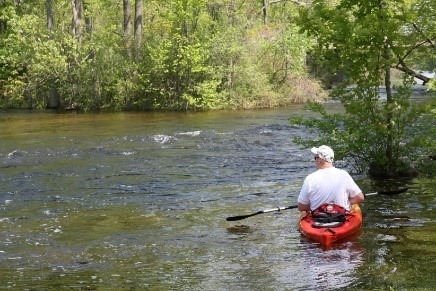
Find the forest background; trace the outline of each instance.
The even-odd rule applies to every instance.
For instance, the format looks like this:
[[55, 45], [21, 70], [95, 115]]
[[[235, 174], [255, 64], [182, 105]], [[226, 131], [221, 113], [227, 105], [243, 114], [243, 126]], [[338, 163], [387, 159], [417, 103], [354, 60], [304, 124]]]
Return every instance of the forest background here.
[[[281, 106], [286, 104], [325, 97], [325, 91], [334, 81], [343, 80], [343, 74], [335, 68], [331, 71], [313, 50], [317, 44], [316, 38], [302, 31], [301, 10], [311, 8], [318, 1], [214, 0], [157, 0], [153, 1], [131, 0], [66, 0], [62, 1], [46, 0], [0, 0], [0, 108], [47, 108], [89, 110], [183, 110], [246, 109]], [[435, 66], [435, 58], [421, 53], [402, 67], [408, 69], [432, 70]]]
[[305, 71], [306, 55], [310, 46], [310, 39], [300, 32], [295, 20], [297, 13], [296, 5], [285, 1], [268, 9], [268, 16], [261, 1], [220, 0], [216, 1], [194, 0], [159, 1], [125, 0], [80, 0], [64, 1], [42, 0], [31, 1], [1, 0], [0, 5], [0, 84], [1, 108], [48, 108], [95, 110], [203, 110], [229, 108], [246, 108], [273, 107], [301, 100], [306, 95], [320, 94], [318, 82], [309, 79]]

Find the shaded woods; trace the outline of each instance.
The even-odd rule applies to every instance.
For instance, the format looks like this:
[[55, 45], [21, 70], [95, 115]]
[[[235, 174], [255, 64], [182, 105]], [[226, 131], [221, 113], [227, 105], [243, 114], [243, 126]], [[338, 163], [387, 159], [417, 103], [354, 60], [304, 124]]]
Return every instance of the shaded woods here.
[[[203, 110], [229, 108], [251, 108], [274, 107], [304, 100], [308, 97], [319, 97], [323, 94], [319, 83], [309, 78], [305, 68], [307, 52], [310, 46], [309, 38], [300, 33], [295, 21], [299, 4], [285, 1], [263, 7], [265, 1], [207, 0], [178, 0], [174, 1], [110, 0], [73, 0], [66, 2], [39, 0], [31, 2], [2, 0], [0, 4], [0, 85], [0, 108], [47, 108], [93, 110]], [[268, 18], [262, 14], [268, 8]]]

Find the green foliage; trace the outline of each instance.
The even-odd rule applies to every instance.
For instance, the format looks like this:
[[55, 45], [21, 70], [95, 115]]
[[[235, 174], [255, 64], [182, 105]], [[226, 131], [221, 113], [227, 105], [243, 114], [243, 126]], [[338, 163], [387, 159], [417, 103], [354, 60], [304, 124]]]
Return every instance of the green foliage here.
[[[308, 127], [316, 134], [309, 139], [297, 138], [296, 142], [304, 145], [329, 144], [334, 148], [339, 159], [346, 159], [359, 171], [368, 171], [372, 177], [410, 176], [414, 174], [412, 161], [416, 161], [418, 156], [427, 154], [432, 136], [428, 124], [434, 124], [434, 118], [424, 122], [422, 117], [428, 115], [428, 107], [410, 102], [414, 82], [407, 76], [395, 92], [391, 92], [390, 70], [398, 61], [399, 56], [404, 59], [411, 53], [410, 46], [414, 46], [408, 37], [409, 31], [404, 29], [409, 25], [405, 18], [410, 17], [407, 4], [394, 1], [384, 1], [382, 6], [378, 1], [343, 1], [333, 6], [327, 1], [317, 1], [312, 8], [302, 11], [300, 22], [305, 31], [316, 38], [318, 45], [316, 52], [325, 66], [335, 71], [344, 71], [347, 78], [331, 95], [340, 100], [346, 111], [342, 114], [329, 114], [321, 104], [310, 103], [307, 108], [320, 115], [314, 119], [291, 118], [291, 123]], [[382, 79], [386, 87], [386, 96], [382, 99], [378, 89]]]
[[[394, 36], [401, 41], [413, 39], [417, 44], [422, 33], [398, 33], [398, 23], [409, 23], [404, 32], [414, 31], [412, 23], [420, 25], [435, 23], [431, 18], [434, 5], [431, 1], [422, 0], [428, 11], [417, 5], [418, 1], [407, 1], [407, 14], [401, 12], [393, 1], [387, 1], [391, 5], [386, 15], [377, 10], [377, 2], [344, 1], [339, 7], [326, 5], [332, 1], [314, 1], [314, 11], [301, 12], [307, 21], [303, 24], [296, 23], [299, 11], [294, 1], [269, 2], [266, 16], [262, 12], [261, 1], [224, 0], [184, 0], [166, 1], [162, 0], [144, 1], [142, 43], [138, 43], [132, 30], [128, 36], [123, 29], [123, 4], [116, 0], [83, 0], [82, 30], [81, 39], [73, 38], [71, 30], [71, 2], [53, 1], [54, 30], [48, 31], [46, 1], [15, 1], [5, 0], [0, 2], [0, 107], [14, 107], [43, 108], [49, 106], [57, 106], [62, 109], [99, 110], [161, 109], [170, 110], [202, 110], [228, 108], [248, 108], [271, 107], [322, 97], [322, 90], [317, 81], [307, 77], [306, 66], [306, 53], [314, 47], [311, 38], [300, 30], [302, 24], [308, 33], [318, 38], [319, 48], [331, 48], [336, 37], [335, 50], [324, 50], [324, 54], [317, 54], [328, 69], [347, 69], [352, 79], [370, 78], [374, 85], [379, 82], [379, 73], [384, 64], [380, 57], [380, 50], [385, 43], [384, 35]], [[410, 56], [416, 63], [431, 64], [423, 46]], [[406, 46], [398, 46], [390, 54], [399, 54], [411, 48]], [[427, 37], [434, 35], [434, 26], [427, 25], [424, 32]], [[134, 1], [131, 0], [131, 20], [134, 18]], [[348, 44], [353, 50], [346, 50]], [[53, 96], [59, 101], [53, 103]], [[382, 18], [390, 19], [383, 23]]]
[[45, 106], [44, 99], [33, 98], [32, 93], [48, 86], [49, 80], [57, 74], [63, 74], [65, 71], [64, 63], [65, 59], [60, 52], [60, 48], [42, 28], [41, 20], [37, 15], [27, 14], [19, 17], [11, 6], [2, 12], [5, 13], [0, 17], [7, 20], [7, 27], [6, 36], [0, 39], [1, 43], [1, 48], [0, 52], [3, 69], [0, 74], [0, 80], [4, 84], [3, 89], [0, 93], [5, 97], [0, 101], [0, 105], [5, 107], [22, 106], [36, 108]]
[[[212, 73], [205, 64], [208, 57], [207, 52], [204, 48], [204, 44], [197, 43], [193, 44], [190, 43], [184, 38], [180, 36], [171, 40], [162, 41], [160, 45], [149, 50], [149, 60], [146, 67], [144, 67], [141, 74], [143, 79], [145, 89], [148, 95], [155, 101], [151, 106], [157, 109], [170, 109], [174, 110], [189, 109], [207, 109], [214, 105], [210, 97], [210, 85], [213, 84], [213, 79], [206, 79]], [[202, 93], [208, 93], [203, 96]]]
[[[296, 90], [294, 83], [295, 78], [305, 76], [304, 58], [308, 45], [308, 38], [299, 33], [295, 25], [288, 26], [289, 15], [295, 15], [295, 5], [286, 3], [269, 8], [271, 24], [266, 26], [257, 12], [260, 3], [222, 0], [208, 1], [204, 0], [148, 1], [144, 3], [142, 46], [136, 46], [133, 34], [125, 37], [122, 25], [123, 15], [119, 1], [112, 0], [98, 1], [85, 1], [82, 19], [82, 31], [80, 40], [73, 38], [71, 31], [71, 4], [53, 2], [54, 31], [49, 31], [46, 22], [46, 1], [35, 1], [32, 6], [22, 2], [11, 1], [1, 2], [0, 23], [8, 23], [0, 32], [0, 85], [0, 107], [18, 107], [41, 108], [53, 106], [50, 93], [57, 93], [59, 107], [65, 109], [95, 110], [108, 109], [114, 110], [135, 109], [198, 110], [229, 108], [251, 108], [277, 106], [301, 99], [306, 89]], [[134, 4], [131, 0], [131, 18], [134, 13]], [[299, 96], [293, 98], [291, 93], [297, 91]], [[312, 86], [310, 90], [317, 91], [317, 86]]]
[[433, 92], [433, 94], [430, 101], [425, 103], [421, 106], [425, 107], [421, 110], [426, 114], [422, 114], [417, 122], [412, 126], [408, 129], [416, 136], [415, 143], [423, 149], [419, 153], [419, 155], [416, 160], [421, 173], [426, 176], [433, 179], [436, 175], [436, 139], [434, 138], [436, 135], [436, 97]]
[[[311, 133], [310, 137], [296, 137], [293, 141], [306, 147], [327, 144], [334, 148], [336, 160], [346, 160], [356, 172], [363, 172], [368, 171], [373, 177], [387, 176], [384, 170], [390, 162], [386, 153], [388, 145], [387, 134], [393, 136], [393, 157], [394, 163], [391, 164], [391, 176], [409, 176], [414, 174], [411, 161], [419, 162], [423, 158], [425, 162], [436, 150], [434, 139], [435, 133], [435, 115], [429, 113], [430, 104], [413, 104], [409, 99], [410, 95], [407, 86], [401, 86], [395, 96], [395, 102], [388, 104], [384, 101], [377, 101], [377, 92], [372, 93], [360, 87], [350, 90], [346, 94], [355, 96], [356, 100], [352, 102], [343, 102], [345, 109], [343, 113], [330, 113], [321, 103], [309, 102], [304, 108], [317, 114], [313, 117], [305, 118], [294, 116], [289, 119], [293, 126], [305, 126]], [[391, 127], [386, 123], [386, 117], [389, 112]], [[373, 95], [373, 98], [367, 97]]]
[[217, 82], [214, 78], [214, 70], [207, 64], [210, 57], [210, 44], [209, 37], [203, 32], [204, 28], [210, 25], [210, 17], [204, 12], [206, 1], [188, 1], [182, 0], [168, 3], [164, 20], [171, 38], [159, 36], [148, 38], [148, 42], [145, 48], [145, 59], [140, 70], [143, 87], [149, 99], [139, 107], [150, 107], [154, 109], [184, 110], [191, 109], [209, 109], [217, 106], [213, 96]]
[[429, 90], [433, 92], [436, 92], [436, 79], [432, 79], [432, 81], [431, 79], [428, 85]]

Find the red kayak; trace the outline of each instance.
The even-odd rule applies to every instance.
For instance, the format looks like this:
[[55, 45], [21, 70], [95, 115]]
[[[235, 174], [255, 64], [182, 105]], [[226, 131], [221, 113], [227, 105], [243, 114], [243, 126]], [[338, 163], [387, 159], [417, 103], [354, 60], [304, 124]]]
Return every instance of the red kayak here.
[[334, 242], [348, 237], [359, 230], [362, 225], [362, 213], [360, 207], [355, 203], [352, 207], [351, 211], [347, 212], [346, 215], [345, 221], [339, 225], [336, 223], [328, 223], [320, 224], [315, 221], [312, 215], [308, 214], [300, 219], [299, 225], [301, 233], [313, 240], [321, 243], [324, 247], [330, 245]]

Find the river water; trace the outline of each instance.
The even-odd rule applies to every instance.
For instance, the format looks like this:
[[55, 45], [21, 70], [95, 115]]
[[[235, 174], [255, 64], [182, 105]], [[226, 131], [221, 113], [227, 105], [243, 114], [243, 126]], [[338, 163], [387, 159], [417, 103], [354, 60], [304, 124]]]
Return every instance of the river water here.
[[[281, 290], [387, 289], [430, 288], [435, 287], [436, 256], [434, 179], [407, 181], [408, 192], [393, 196], [370, 196], [362, 206], [365, 216], [364, 228], [358, 235], [327, 250], [301, 236], [297, 228], [299, 213], [295, 210], [263, 214], [234, 222], [225, 221], [228, 216], [247, 214], [272, 207], [294, 205], [303, 178], [315, 169], [308, 149], [301, 149], [292, 143], [292, 137], [305, 131], [289, 125], [288, 116], [302, 112], [300, 106], [279, 109], [252, 111], [227, 111], [200, 113], [139, 113], [61, 114], [46, 112], [0, 112], [0, 289], [29, 290]], [[382, 190], [383, 185], [372, 182], [361, 176], [354, 177], [365, 193]]]

